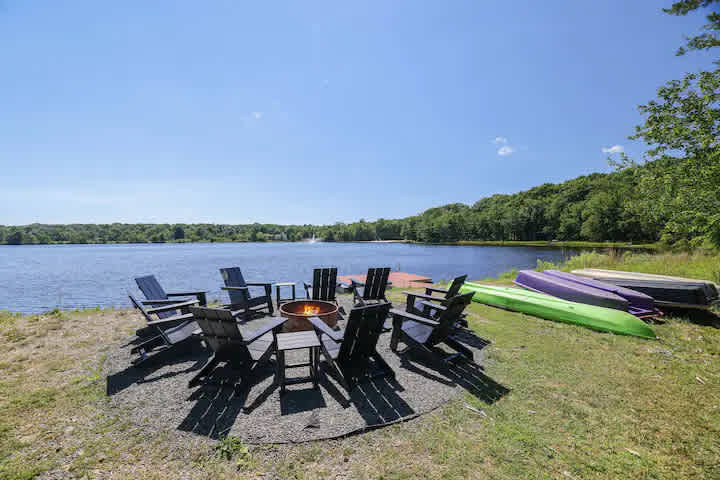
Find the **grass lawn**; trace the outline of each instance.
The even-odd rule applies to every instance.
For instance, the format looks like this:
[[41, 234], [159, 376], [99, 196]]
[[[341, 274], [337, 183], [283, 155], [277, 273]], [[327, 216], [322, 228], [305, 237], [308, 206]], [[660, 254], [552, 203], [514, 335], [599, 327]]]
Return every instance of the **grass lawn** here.
[[[469, 317], [471, 328], [494, 343], [487, 349], [486, 374], [511, 391], [492, 406], [468, 395], [416, 420], [344, 439], [297, 445], [247, 446], [233, 437], [220, 442], [178, 431], [170, 424], [167, 431], [153, 432], [129, 422], [107, 407], [102, 366], [105, 350], [116, 346], [143, 322], [131, 311], [89, 311], [30, 316], [0, 315], [0, 478], [263, 478], [454, 479], [477, 478], [506, 479], [529, 478], [586, 479], [642, 478], [646, 479], [720, 478], [720, 329], [695, 324], [679, 317], [666, 318], [666, 323], [653, 326], [660, 340], [654, 341], [618, 336], [472, 304]], [[394, 289], [391, 299], [402, 303], [401, 291]], [[481, 410], [484, 414], [467, 409], [466, 404]]]
[[632, 252], [617, 252], [613, 255], [590, 252], [583, 252], [582, 254], [571, 258], [563, 264], [558, 266], [545, 262], [539, 262], [538, 269], [557, 268], [567, 271], [583, 268], [600, 268], [648, 273], [679, 276], [707, 280], [720, 284], [720, 254], [704, 252], [688, 253], [657, 253], [653, 254]]

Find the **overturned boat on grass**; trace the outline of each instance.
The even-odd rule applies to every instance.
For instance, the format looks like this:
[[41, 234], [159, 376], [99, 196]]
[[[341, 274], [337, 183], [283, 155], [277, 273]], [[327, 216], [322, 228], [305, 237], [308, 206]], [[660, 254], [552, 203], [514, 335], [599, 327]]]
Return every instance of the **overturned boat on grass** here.
[[693, 309], [707, 309], [720, 302], [717, 286], [711, 282], [701, 280], [650, 274], [598, 269], [582, 269], [571, 271], [574, 274], [643, 293], [652, 297], [658, 306]]
[[492, 286], [466, 282], [460, 290], [464, 293], [473, 292], [473, 301], [513, 311], [524, 313], [546, 319], [584, 326], [595, 330], [652, 339], [656, 338], [654, 332], [645, 322], [626, 312], [619, 310], [573, 302], [540, 293], [518, 288]]

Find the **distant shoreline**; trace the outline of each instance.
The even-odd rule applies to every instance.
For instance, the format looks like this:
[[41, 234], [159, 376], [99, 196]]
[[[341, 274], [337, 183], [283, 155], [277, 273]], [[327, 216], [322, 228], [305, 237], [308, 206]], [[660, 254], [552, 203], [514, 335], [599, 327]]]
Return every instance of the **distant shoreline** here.
[[[320, 239], [313, 243], [341, 244], [346, 243], [378, 243], [383, 244], [400, 243], [433, 246], [485, 246], [518, 247], [567, 248], [604, 248], [636, 250], [660, 250], [660, 244], [634, 244], [626, 242], [600, 242], [578, 241], [493, 241], [465, 240], [454, 242], [428, 243], [409, 240], [362, 240], [326, 242]], [[171, 241], [161, 242], [99, 242], [76, 243], [65, 242], [43, 243], [30, 243], [18, 245], [4, 243], [0, 245], [13, 247], [20, 246], [63, 245], [143, 245], [176, 244], [247, 243], [308, 243], [307, 240], [292, 241], [282, 240], [248, 241]]]

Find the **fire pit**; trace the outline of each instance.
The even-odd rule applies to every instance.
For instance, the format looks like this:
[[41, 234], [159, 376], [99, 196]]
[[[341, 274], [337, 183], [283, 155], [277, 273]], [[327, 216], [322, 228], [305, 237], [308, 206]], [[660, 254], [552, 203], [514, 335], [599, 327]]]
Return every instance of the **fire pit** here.
[[331, 302], [316, 300], [297, 300], [282, 304], [279, 308], [281, 316], [288, 319], [283, 328], [283, 332], [291, 332], [312, 330], [312, 324], [306, 319], [310, 317], [318, 317], [324, 321], [328, 326], [333, 327], [337, 324], [338, 306]]

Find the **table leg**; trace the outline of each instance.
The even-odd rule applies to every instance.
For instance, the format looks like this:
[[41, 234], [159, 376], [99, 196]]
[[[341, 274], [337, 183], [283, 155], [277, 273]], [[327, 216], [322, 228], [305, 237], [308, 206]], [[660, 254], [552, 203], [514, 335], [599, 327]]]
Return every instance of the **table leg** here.
[[294, 283], [292, 286], [292, 300], [295, 300], [296, 298], [296, 287]]
[[279, 309], [280, 303], [280, 286], [276, 285], [275, 287], [276, 291], [276, 303]]
[[277, 367], [276, 380], [280, 388], [280, 393], [281, 395], [285, 393], [285, 358], [284, 351], [277, 351]]
[[313, 383], [313, 388], [318, 389], [318, 374], [319, 352], [319, 347], [311, 347], [311, 375]]

